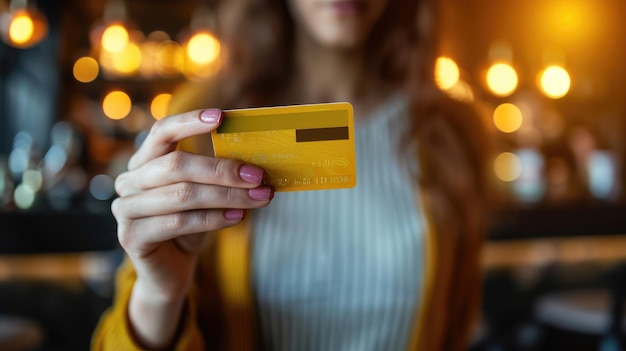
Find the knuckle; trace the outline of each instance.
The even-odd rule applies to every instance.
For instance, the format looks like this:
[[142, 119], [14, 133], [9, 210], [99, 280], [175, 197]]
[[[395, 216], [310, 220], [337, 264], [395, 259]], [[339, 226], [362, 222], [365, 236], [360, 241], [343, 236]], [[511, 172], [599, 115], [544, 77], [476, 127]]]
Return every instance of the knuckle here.
[[175, 214], [168, 215], [165, 219], [164, 226], [166, 230], [171, 231], [178, 231], [183, 228], [186, 222], [186, 217], [184, 213], [173, 213]]
[[216, 158], [214, 163], [212, 167], [210, 167], [210, 171], [212, 172], [212, 176], [216, 179], [222, 179], [228, 176], [233, 173], [233, 169], [235, 166], [236, 162], [230, 159]]
[[230, 164], [229, 160], [221, 158], [215, 158], [211, 168], [210, 166], [209, 169], [212, 174], [211, 174], [215, 179], [223, 178], [225, 174], [228, 174], [229, 164]]
[[230, 187], [226, 187], [228, 188], [224, 188], [224, 196], [228, 204], [237, 204], [241, 202], [241, 191], [238, 189]]
[[123, 200], [121, 198], [117, 198], [112, 201], [111, 206], [111, 211], [115, 218], [119, 220], [122, 216], [123, 210], [123, 203], [122, 205]]
[[129, 225], [126, 221], [118, 220], [117, 236], [119, 244], [125, 251], [129, 251], [133, 247], [136, 245], [136, 239], [131, 229], [132, 225]]
[[173, 190], [171, 194], [172, 201], [182, 203], [189, 201], [194, 198], [196, 191], [196, 186], [191, 183], [185, 183], [180, 183], [174, 186]]
[[137, 162], [138, 157], [136, 153], [130, 157], [130, 158], [127, 165], [127, 169], [131, 170], [137, 167], [138, 161]]
[[117, 194], [121, 196], [124, 194], [124, 190], [126, 187], [128, 177], [127, 172], [124, 172], [117, 176], [114, 183], [114, 188]]
[[205, 211], [203, 215], [199, 219], [201, 225], [204, 231], [211, 232], [223, 229], [227, 227], [232, 226], [232, 224], [227, 223], [221, 210], [219, 211], [212, 210], [210, 211]]
[[130, 251], [130, 250], [134, 245], [134, 238], [129, 231], [118, 228], [118, 241], [121, 247], [126, 251]]
[[164, 159], [164, 167], [167, 172], [174, 172], [180, 169], [184, 165], [186, 158], [186, 153], [179, 151], [173, 151], [167, 155]]
[[203, 216], [200, 216], [200, 225], [204, 228], [208, 230], [212, 230], [216, 226], [216, 222], [215, 218], [211, 212], [212, 211], [205, 211]]

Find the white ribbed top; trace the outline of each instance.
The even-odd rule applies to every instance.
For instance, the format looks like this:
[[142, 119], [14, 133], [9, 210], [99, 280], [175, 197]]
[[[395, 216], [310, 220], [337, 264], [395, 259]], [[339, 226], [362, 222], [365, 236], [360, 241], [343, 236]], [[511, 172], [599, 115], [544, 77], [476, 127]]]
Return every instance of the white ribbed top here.
[[255, 212], [253, 243], [253, 279], [259, 311], [264, 350], [401, 350], [406, 349], [424, 274], [422, 214], [416, 203], [408, 173], [415, 159], [415, 154], [400, 155], [398, 141], [409, 127], [406, 98], [396, 95], [378, 108], [370, 117], [356, 121], [355, 138], [357, 153], [357, 187], [350, 189], [277, 193], [271, 205]]

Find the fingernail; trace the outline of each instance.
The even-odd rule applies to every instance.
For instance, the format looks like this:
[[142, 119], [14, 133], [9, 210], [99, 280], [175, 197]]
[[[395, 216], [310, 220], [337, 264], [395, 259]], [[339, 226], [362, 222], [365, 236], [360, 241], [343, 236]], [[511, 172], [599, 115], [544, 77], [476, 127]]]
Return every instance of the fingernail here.
[[211, 124], [217, 124], [221, 122], [222, 116], [222, 111], [219, 109], [209, 109], [201, 112], [200, 116], [200, 120], [203, 122]]
[[239, 170], [239, 175], [241, 179], [247, 182], [257, 184], [261, 184], [263, 176], [263, 170], [257, 167], [249, 165], [242, 165]]
[[271, 200], [274, 196], [274, 189], [271, 187], [261, 187], [257, 188], [251, 189], [249, 191], [249, 195], [252, 199], [259, 200]]
[[244, 218], [245, 216], [245, 211], [241, 209], [230, 209], [224, 211], [224, 218], [230, 220], [240, 220]]

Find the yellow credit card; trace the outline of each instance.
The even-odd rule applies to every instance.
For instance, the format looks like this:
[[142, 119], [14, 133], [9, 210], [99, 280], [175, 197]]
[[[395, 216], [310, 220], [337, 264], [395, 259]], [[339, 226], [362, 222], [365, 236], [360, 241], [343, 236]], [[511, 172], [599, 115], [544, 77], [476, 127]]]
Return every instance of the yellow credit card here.
[[266, 183], [275, 187], [275, 191], [291, 191], [348, 188], [356, 185], [356, 158], [354, 138], [354, 126], [353, 107], [348, 103], [328, 103], [320, 104], [230, 110], [223, 111], [223, 121], [217, 130], [211, 133], [215, 157], [236, 159], [262, 167], [266, 172]]

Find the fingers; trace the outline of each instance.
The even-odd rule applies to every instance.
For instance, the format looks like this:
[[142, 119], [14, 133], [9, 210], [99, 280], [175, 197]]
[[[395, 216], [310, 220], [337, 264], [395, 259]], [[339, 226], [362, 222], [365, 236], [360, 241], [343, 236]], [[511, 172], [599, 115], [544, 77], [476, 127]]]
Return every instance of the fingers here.
[[112, 211], [118, 223], [118, 238], [123, 248], [127, 251], [143, 247], [192, 234], [217, 230], [236, 224], [244, 218], [247, 209], [264, 207], [269, 204], [274, 194], [274, 188], [266, 186], [260, 186], [252, 189], [238, 188], [192, 183], [178, 183], [152, 189], [138, 194], [117, 198], [112, 205]]
[[156, 216], [201, 209], [238, 209], [257, 208], [266, 206], [273, 197], [274, 193], [273, 188], [266, 186], [249, 189], [238, 188], [183, 182], [152, 189], [139, 194], [132, 195], [117, 199], [112, 207], [113, 212], [116, 218], [137, 219], [145, 217]]
[[131, 158], [128, 165], [130, 171], [140, 166], [153, 159], [171, 152], [175, 149], [178, 142], [186, 138], [196, 135], [208, 133], [217, 128], [222, 119], [222, 111], [218, 109], [209, 109], [205, 110], [197, 110], [167, 117], [156, 121], [152, 127], [149, 134], [135, 154]]
[[237, 209], [232, 209], [228, 210], [197, 210], [175, 213], [159, 216], [148, 217], [126, 222], [119, 223], [118, 234], [118, 238], [121, 246], [128, 252], [134, 252], [139, 248], [143, 248], [186, 235], [218, 230], [239, 223], [245, 216], [245, 210]]
[[261, 184], [264, 173], [262, 169], [251, 165], [243, 164], [239, 161], [228, 159], [215, 158], [178, 151], [173, 151], [166, 155], [147, 162], [134, 170], [124, 173], [117, 177], [115, 184], [116, 191], [121, 196], [127, 196], [151, 189], [175, 183], [188, 182], [203, 184], [212, 184], [230, 187], [252, 188]]
[[185, 138], [214, 131], [222, 120], [222, 110], [210, 109], [189, 112], [168, 117], [155, 122], [148, 136], [129, 161], [128, 170], [116, 179], [115, 187], [120, 197], [113, 202], [112, 211], [118, 223], [118, 237], [125, 251], [145, 252], [142, 248], [155, 247], [168, 240], [179, 238], [177, 242], [186, 242], [187, 236], [221, 229], [238, 223], [245, 217], [246, 209], [264, 207], [273, 199], [274, 188], [262, 185], [264, 171], [260, 168], [235, 160], [218, 158], [176, 151], [177, 143]]

